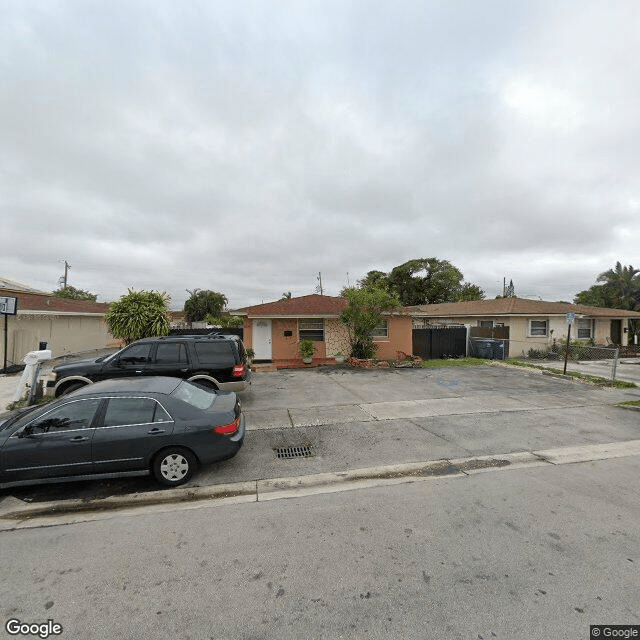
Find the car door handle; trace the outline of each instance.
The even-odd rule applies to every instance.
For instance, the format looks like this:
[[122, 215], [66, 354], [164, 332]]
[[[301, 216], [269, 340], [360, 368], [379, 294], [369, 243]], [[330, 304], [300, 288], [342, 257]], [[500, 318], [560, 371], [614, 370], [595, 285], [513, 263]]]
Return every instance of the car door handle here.
[[141, 374], [144, 372], [141, 370], [136, 370], [135, 373], [137, 374]]
[[72, 442], [83, 442], [89, 440], [89, 438], [85, 436], [76, 436], [72, 438], [70, 438], [71, 443]]
[[165, 431], [164, 429], [154, 428], [150, 430], [147, 432], [154, 435], [156, 434], [165, 433]]
[[179, 370], [181, 371], [179, 372], [186, 373], [190, 370], [187, 368], [183, 368]]

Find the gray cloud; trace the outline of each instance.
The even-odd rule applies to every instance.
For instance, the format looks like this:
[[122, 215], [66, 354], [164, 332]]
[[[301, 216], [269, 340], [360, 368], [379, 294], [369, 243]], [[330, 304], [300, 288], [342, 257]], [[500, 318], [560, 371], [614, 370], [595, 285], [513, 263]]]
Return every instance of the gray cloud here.
[[106, 4], [68, 1], [5, 3], [0, 11], [0, 203], [3, 243], [1, 275], [47, 289], [55, 289], [64, 257], [72, 264], [70, 283], [99, 293], [102, 300], [116, 299], [130, 287], [166, 290], [180, 308], [189, 288], [212, 288], [226, 293], [232, 307], [275, 299], [285, 290], [299, 296], [314, 291], [321, 270], [326, 293], [334, 294], [372, 269], [387, 270], [413, 257], [448, 258], [491, 296], [501, 292], [503, 277], [513, 278], [518, 295], [569, 300], [617, 260], [637, 265], [640, 210], [639, 174], [640, 40], [637, 27], [640, 10], [634, 0], [510, 2], [270, 2], [115, 2]]

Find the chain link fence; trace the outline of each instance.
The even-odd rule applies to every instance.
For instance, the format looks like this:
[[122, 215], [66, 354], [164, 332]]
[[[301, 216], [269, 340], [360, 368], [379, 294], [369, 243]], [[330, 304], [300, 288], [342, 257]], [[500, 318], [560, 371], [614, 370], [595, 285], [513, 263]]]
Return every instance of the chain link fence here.
[[531, 361], [536, 364], [556, 369], [564, 369], [564, 364], [566, 359], [568, 370], [609, 379], [614, 381], [620, 355], [619, 348], [592, 345], [577, 341], [568, 345], [564, 342], [555, 342], [551, 344], [537, 346], [532, 348], [531, 341], [522, 341], [506, 339], [470, 338], [469, 345], [469, 355], [481, 358], [500, 360], [506, 360], [510, 358], [523, 358]]
[[607, 347], [592, 345], [577, 342], [569, 345], [565, 343], [557, 343], [543, 349], [534, 349], [530, 348], [526, 353], [527, 357], [539, 359], [564, 360], [566, 355], [568, 360], [575, 361], [610, 360], [616, 358], [619, 351], [617, 347]]
[[588, 344], [578, 341], [573, 342], [569, 345], [565, 342], [555, 342], [549, 345], [543, 345], [532, 349], [529, 342], [517, 346], [517, 341], [513, 341], [511, 347], [515, 353], [522, 354], [527, 359], [556, 368], [564, 368], [565, 360], [569, 370], [615, 380], [620, 354], [619, 347], [608, 347]]
[[501, 360], [505, 360], [510, 357], [509, 353], [510, 341], [506, 339], [475, 337], [471, 337], [469, 341], [469, 355], [475, 357]]

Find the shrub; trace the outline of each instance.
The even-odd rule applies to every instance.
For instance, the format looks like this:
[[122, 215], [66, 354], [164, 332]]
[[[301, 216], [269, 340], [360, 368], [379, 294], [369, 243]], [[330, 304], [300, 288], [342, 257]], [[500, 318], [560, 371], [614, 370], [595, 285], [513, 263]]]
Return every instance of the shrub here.
[[312, 340], [305, 339], [299, 342], [299, 354], [303, 359], [308, 358], [312, 358], [314, 354], [315, 350], [315, 346]]
[[142, 338], [168, 335], [169, 331], [168, 305], [169, 299], [168, 294], [154, 291], [134, 291], [129, 289], [128, 295], [124, 296], [117, 302], [112, 303], [105, 316], [105, 320], [110, 331], [114, 337], [124, 340], [126, 344]]

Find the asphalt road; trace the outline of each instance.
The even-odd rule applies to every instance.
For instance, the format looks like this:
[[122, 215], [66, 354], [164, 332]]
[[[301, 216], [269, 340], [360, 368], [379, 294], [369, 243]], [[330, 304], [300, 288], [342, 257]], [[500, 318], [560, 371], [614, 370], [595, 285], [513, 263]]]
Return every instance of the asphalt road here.
[[[618, 401], [640, 398], [640, 389], [618, 390], [549, 377], [534, 371], [493, 366], [432, 369], [362, 370], [327, 368], [254, 374], [252, 388], [241, 395], [248, 426], [245, 446], [234, 459], [203, 468], [187, 486], [202, 487], [219, 484], [340, 471], [364, 467], [569, 446], [639, 439], [638, 414], [612, 406]], [[92, 499], [134, 493], [158, 491], [160, 487], [149, 478], [44, 485], [6, 490], [1, 495], [10, 495], [29, 502], [71, 499]], [[308, 445], [312, 457], [284, 460], [276, 457], [277, 448]]]
[[495, 470], [466, 477], [437, 478], [418, 483], [291, 499], [240, 504], [210, 503], [195, 509], [112, 517], [108, 520], [0, 533], [4, 575], [0, 585], [0, 618], [32, 623], [50, 620], [63, 626], [62, 638], [93, 640], [166, 638], [231, 640], [312, 639], [465, 639], [587, 640], [590, 624], [640, 624], [640, 513], [636, 480], [640, 473], [640, 456], [613, 460], [522, 469]]

